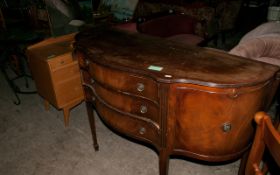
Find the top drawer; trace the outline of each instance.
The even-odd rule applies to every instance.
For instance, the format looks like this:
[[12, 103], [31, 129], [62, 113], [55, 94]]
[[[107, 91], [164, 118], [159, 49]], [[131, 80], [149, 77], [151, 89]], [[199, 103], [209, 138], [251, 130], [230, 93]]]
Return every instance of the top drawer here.
[[121, 71], [103, 66], [90, 62], [89, 67], [89, 72], [92, 77], [98, 82], [116, 90], [131, 94], [148, 98], [154, 101], [158, 101], [158, 92], [157, 83], [153, 80], [150, 78], [143, 77], [129, 72]]
[[48, 60], [49, 66], [50, 64], [50, 69], [53, 70], [58, 69], [72, 62], [73, 62], [73, 60], [71, 52], [61, 55], [58, 56]]

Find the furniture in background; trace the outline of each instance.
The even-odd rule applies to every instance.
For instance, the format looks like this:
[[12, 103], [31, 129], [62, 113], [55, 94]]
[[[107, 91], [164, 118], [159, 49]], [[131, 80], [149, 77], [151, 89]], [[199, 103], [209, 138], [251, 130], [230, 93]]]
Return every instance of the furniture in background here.
[[240, 14], [237, 23], [237, 28], [242, 32], [247, 32], [253, 29], [263, 23], [267, 21], [268, 6], [269, 6], [270, 1], [268, 0], [243, 0], [242, 5], [240, 10]]
[[[15, 96], [14, 104], [18, 105], [22, 102], [17, 94], [33, 94], [37, 92], [29, 86], [30, 81], [32, 81], [28, 71], [25, 52], [26, 47], [31, 44], [42, 40], [43, 37], [27, 28], [28, 24], [27, 16], [29, 8], [25, 6], [18, 5], [13, 7], [5, 6], [2, 1], [0, 3], [1, 6], [0, 15], [0, 67], [3, 74], [9, 86], [13, 92]], [[20, 82], [23, 78], [25, 87], [22, 87]], [[21, 25], [24, 23], [26, 25]]]
[[[181, 42], [193, 45], [204, 45], [212, 38], [214, 29], [214, 13], [215, 11], [213, 7], [207, 6], [207, 3], [200, 2], [196, 3], [189, 3], [179, 4], [182, 2], [175, 1], [177, 2], [157, 1], [146, 0], [144, 1], [139, 1], [134, 12], [133, 17], [123, 20], [119, 20], [115, 19], [110, 16], [107, 18], [107, 22], [112, 23], [116, 28], [132, 32], [138, 32], [143, 33], [149, 35], [162, 37], [167, 38], [173, 41]], [[101, 3], [99, 6], [99, 10], [96, 14], [96, 18], [102, 17], [104, 13], [110, 13], [110, 7], [104, 9], [103, 5]]]
[[46, 109], [48, 109], [49, 103], [59, 109], [63, 109], [64, 115], [64, 122], [65, 126], [68, 126], [69, 120], [69, 110], [75, 106], [83, 101], [84, 97], [81, 82], [79, 70], [78, 63], [72, 56], [72, 49], [71, 44], [74, 39], [75, 33], [73, 34], [65, 35], [60, 37], [47, 39], [43, 41], [28, 47], [27, 52], [29, 63], [30, 69], [35, 82], [37, 88], [38, 94], [42, 96], [45, 100]]
[[[18, 95], [19, 94], [33, 94], [37, 91], [31, 88], [30, 88], [29, 84], [31, 80], [31, 77], [28, 72], [27, 67], [27, 59], [25, 54], [24, 53], [23, 49], [20, 48], [20, 44], [25, 44], [29, 41], [27, 40], [15, 39], [5, 39], [0, 37], [1, 46], [0, 53], [0, 68], [3, 75], [9, 86], [13, 92], [16, 98], [14, 102], [14, 104], [18, 105], [22, 102], [21, 101]], [[25, 88], [21, 87], [18, 83], [22, 78], [24, 81]]]
[[[260, 110], [266, 110], [269, 106], [279, 83], [279, 67], [239, 57], [205, 48], [193, 47], [176, 43], [163, 39], [102, 28], [95, 28], [79, 33], [76, 37], [74, 55], [79, 61], [85, 94], [88, 113], [91, 123], [95, 149], [98, 149], [94, 122], [93, 109], [96, 109], [101, 118], [109, 126], [120, 133], [133, 138], [153, 145], [159, 153], [159, 161], [160, 175], [167, 175], [169, 155], [181, 155], [205, 161], [218, 162], [232, 160], [242, 157], [250, 148], [254, 130], [251, 124], [255, 113]], [[242, 168], [246, 162], [245, 155], [241, 165]], [[239, 170], [243, 175], [244, 168]]]
[[[273, 125], [270, 118], [266, 113], [262, 112], [258, 112], [255, 116], [255, 121], [257, 124], [257, 128], [253, 144], [249, 155], [245, 173], [247, 175], [262, 175], [266, 173], [271, 168], [272, 173], [270, 174], [275, 174], [275, 173], [279, 174], [280, 166], [280, 135], [279, 130], [273, 126]], [[262, 161], [264, 157], [264, 153], [269, 153], [269, 158], [272, 158], [275, 162], [276, 164], [267, 164], [268, 169], [263, 170], [261, 167], [261, 161]], [[265, 162], [267, 163], [267, 159]]]
[[76, 32], [80, 31], [79, 30], [85, 23], [82, 19], [83, 17], [79, 3], [78, 4], [78, 1], [69, 0], [71, 1], [57, 0], [45, 0], [45, 8], [48, 14], [49, 24], [52, 36], [59, 36], [68, 34]]
[[172, 41], [175, 41], [191, 45], [203, 45], [203, 44], [206, 39], [206, 34], [203, 35], [205, 36], [200, 36], [200, 35], [196, 33], [195, 34], [197, 25], [203, 26], [202, 22], [197, 20], [197, 19], [187, 15], [183, 14], [169, 14], [161, 16], [152, 18], [153, 19], [147, 19], [143, 17], [138, 19], [137, 28], [138, 32], [141, 33], [149, 35], [156, 36], [168, 39]]
[[[242, 0], [227, 0], [199, 1], [191, 2], [159, 0], [161, 1], [145, 0], [140, 0], [135, 11], [134, 17], [128, 24], [118, 25], [118, 29], [122, 27], [126, 30], [132, 31], [136, 28], [141, 33], [163, 37], [168, 37], [172, 40], [194, 45], [206, 46], [212, 40], [217, 47], [219, 38], [221, 37], [223, 46], [226, 42], [226, 35], [233, 33], [236, 29], [236, 24], [242, 4]], [[132, 28], [133, 22], [136, 27]]]
[[268, 63], [275, 65], [280, 66], [280, 23], [276, 22], [268, 22], [260, 25], [243, 36], [238, 44], [233, 48], [229, 51], [229, 53], [247, 58], [256, 60]]

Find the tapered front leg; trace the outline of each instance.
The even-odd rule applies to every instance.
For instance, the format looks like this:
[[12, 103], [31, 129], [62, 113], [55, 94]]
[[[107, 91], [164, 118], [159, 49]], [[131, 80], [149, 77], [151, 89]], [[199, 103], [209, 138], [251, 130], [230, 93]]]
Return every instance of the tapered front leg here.
[[166, 149], [161, 149], [159, 155], [159, 171], [160, 175], [168, 175], [169, 159], [169, 155]]
[[93, 144], [95, 151], [98, 151], [99, 150], [99, 146], [97, 142], [96, 127], [95, 122], [95, 118], [93, 110], [94, 108], [92, 104], [92, 103], [87, 101], [86, 104], [87, 111], [90, 124], [92, 134]]
[[69, 126], [69, 118], [70, 114], [69, 111], [70, 113], [69, 109], [70, 111], [69, 107], [65, 107], [63, 108], [64, 120], [64, 126], [67, 127]]
[[250, 150], [247, 150], [243, 155], [240, 162], [240, 167], [239, 168], [238, 175], [244, 175], [245, 173], [246, 164], [248, 159], [249, 153]]

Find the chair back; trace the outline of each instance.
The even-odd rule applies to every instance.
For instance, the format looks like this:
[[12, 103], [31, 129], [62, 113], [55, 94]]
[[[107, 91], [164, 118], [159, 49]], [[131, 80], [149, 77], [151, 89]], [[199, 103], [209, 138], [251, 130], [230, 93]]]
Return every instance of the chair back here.
[[[276, 164], [280, 167], [280, 134], [273, 125], [270, 118], [266, 113], [262, 112], [258, 112], [255, 116], [255, 120], [257, 124], [257, 128], [256, 133], [254, 140], [248, 159], [245, 172], [245, 175], [260, 175], [264, 174], [266, 170], [263, 171], [263, 168], [259, 168], [264, 154], [265, 149], [269, 152], [271, 156], [274, 160]], [[267, 166], [269, 169], [269, 164]]]

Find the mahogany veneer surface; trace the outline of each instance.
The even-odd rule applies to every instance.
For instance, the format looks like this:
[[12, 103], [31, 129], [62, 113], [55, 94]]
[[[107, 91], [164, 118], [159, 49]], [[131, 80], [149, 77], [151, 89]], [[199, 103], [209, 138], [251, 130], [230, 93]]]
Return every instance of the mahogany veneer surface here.
[[[93, 28], [80, 33], [76, 36], [74, 56], [78, 58], [85, 91], [89, 117], [93, 118], [91, 110], [93, 106], [108, 125], [119, 132], [129, 136], [152, 144], [159, 152], [160, 175], [168, 174], [168, 160], [170, 155], [182, 155], [206, 161], [226, 161], [241, 157], [250, 145], [254, 130], [252, 123], [253, 116], [256, 111], [267, 109], [274, 95], [279, 83], [277, 76], [279, 68], [271, 65], [231, 55], [221, 51], [178, 44], [166, 40], [138, 34], [127, 33], [106, 28]], [[96, 135], [94, 126], [94, 120], [91, 120], [94, 143], [97, 148]]]

